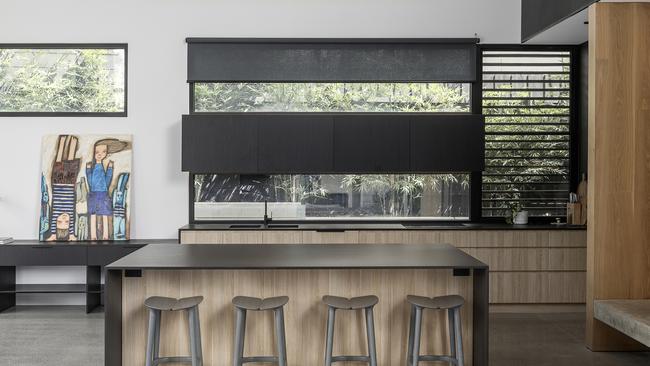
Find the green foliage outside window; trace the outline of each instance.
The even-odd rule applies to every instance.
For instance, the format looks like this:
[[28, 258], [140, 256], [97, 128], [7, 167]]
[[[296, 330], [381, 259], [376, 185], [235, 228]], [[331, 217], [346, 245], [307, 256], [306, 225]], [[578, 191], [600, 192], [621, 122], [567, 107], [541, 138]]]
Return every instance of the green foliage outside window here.
[[0, 49], [0, 112], [123, 112], [125, 108], [124, 101], [125, 86], [124, 81], [124, 49], [12, 49]]

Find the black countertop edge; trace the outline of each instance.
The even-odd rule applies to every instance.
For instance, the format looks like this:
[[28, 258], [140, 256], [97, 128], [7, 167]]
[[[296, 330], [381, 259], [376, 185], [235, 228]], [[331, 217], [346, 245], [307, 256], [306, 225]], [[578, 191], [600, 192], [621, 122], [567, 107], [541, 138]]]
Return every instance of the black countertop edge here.
[[136, 239], [120, 241], [40, 241], [36, 239], [29, 240], [25, 239], [20, 239], [4, 244], [0, 244], [0, 247], [4, 246], [21, 245], [30, 245], [37, 246], [35, 245], [52, 246], [86, 246], [90, 247], [115, 246], [135, 246], [137, 245], [142, 246], [150, 244], [178, 244], [178, 239]]
[[427, 230], [431, 231], [440, 230], [468, 230], [466, 231], [478, 230], [587, 230], [587, 225], [545, 224], [514, 225], [495, 223], [455, 223], [423, 224], [417, 223], [404, 225], [397, 223], [358, 224], [352, 223], [319, 223], [315, 224], [307, 223], [281, 227], [284, 225], [290, 225], [292, 224], [276, 223], [280, 227], [269, 228], [261, 227], [242, 227], [242, 225], [250, 225], [246, 223], [239, 224], [235, 223], [201, 223], [197, 224], [189, 224], [179, 228], [179, 231], [203, 231], [220, 230], [243, 231], [344, 231], [348, 230], [355, 231], [386, 230], [384, 231], [399, 230], [410, 230], [408, 231]]
[[159, 245], [147, 246], [126, 256], [107, 266], [108, 270], [169, 270], [200, 269], [227, 270], [275, 270], [340, 269], [470, 269], [488, 270], [488, 265], [455, 247], [449, 244], [369, 244], [361, 246], [357, 244], [320, 244], [306, 245], [284, 244], [239, 244], [223, 245], [196, 244], [192, 245]]

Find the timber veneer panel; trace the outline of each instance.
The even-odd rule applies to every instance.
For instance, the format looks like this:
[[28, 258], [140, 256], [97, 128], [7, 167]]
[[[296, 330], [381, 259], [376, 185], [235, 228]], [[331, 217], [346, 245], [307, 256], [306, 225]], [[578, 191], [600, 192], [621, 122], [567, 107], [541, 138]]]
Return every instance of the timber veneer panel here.
[[196, 231], [182, 231], [180, 236], [181, 244], [258, 244], [262, 242], [262, 231], [246, 230], [225, 230], [221, 231], [203, 230], [198, 230]]
[[549, 304], [568, 303], [584, 303], [585, 299], [585, 272], [490, 272], [490, 303], [511, 304], [524, 304], [545, 303]]
[[[380, 301], [375, 308], [375, 326], [379, 364], [387, 366], [402, 366], [405, 360], [409, 315], [409, 307], [405, 300], [406, 294], [419, 294], [433, 296], [453, 293], [462, 295], [467, 301], [462, 310], [464, 348], [466, 355], [466, 365], [471, 365], [472, 359], [472, 277], [454, 277], [450, 270], [405, 269], [389, 270], [208, 270], [164, 271], [145, 270], [141, 278], [124, 278], [123, 293], [129, 295], [123, 297], [123, 322], [130, 325], [123, 328], [123, 366], [143, 365], [147, 318], [143, 302], [146, 297], [156, 295], [175, 297], [202, 295], [205, 299], [200, 308], [204, 365], [224, 366], [232, 364], [232, 345], [234, 326], [234, 313], [231, 302], [232, 297], [239, 295], [265, 297], [288, 294], [290, 300], [285, 309], [285, 317], [289, 365], [319, 365], [323, 363], [325, 341], [326, 307], [320, 302], [323, 294], [354, 296], [371, 293], [379, 297]], [[362, 312], [338, 311], [337, 315], [334, 353], [365, 354], [366, 341]], [[249, 312], [246, 334], [245, 354], [274, 354], [271, 314]], [[188, 352], [187, 326], [185, 317], [180, 313], [164, 313], [161, 331], [161, 355], [184, 354]], [[424, 353], [447, 353], [446, 323], [443, 312], [426, 311], [424, 319], [422, 344]]]
[[404, 243], [408, 244], [449, 243], [461, 249], [489, 265], [491, 286], [490, 303], [585, 303], [586, 230], [554, 230], [364, 230], [322, 232], [309, 230], [288, 230], [284, 231], [264, 230], [182, 231], [181, 236], [181, 243], [283, 243], [287, 244], [354, 243], [364, 244], [379, 243], [387, 244]]
[[603, 3], [591, 5], [589, 13], [589, 141], [588, 242], [587, 265], [587, 347], [597, 351], [610, 351], [644, 349], [640, 344], [593, 318], [593, 300], [624, 299], [650, 299], [650, 67], [650, 3]]
[[351, 231], [347, 231], [339, 232], [334, 231], [330, 232], [326, 231], [302, 231], [302, 244], [355, 244], [359, 243], [359, 231]]

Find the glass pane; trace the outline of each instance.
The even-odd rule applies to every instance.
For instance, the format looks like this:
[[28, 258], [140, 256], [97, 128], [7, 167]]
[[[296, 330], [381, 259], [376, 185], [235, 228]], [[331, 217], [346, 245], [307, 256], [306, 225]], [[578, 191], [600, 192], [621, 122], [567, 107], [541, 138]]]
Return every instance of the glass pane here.
[[264, 214], [264, 200], [268, 201], [268, 214], [274, 219], [288, 220], [331, 219], [417, 219], [467, 219], [469, 215], [470, 195], [468, 174], [398, 175], [282, 175], [260, 176], [232, 175], [195, 175], [195, 220], [215, 220], [242, 219], [261, 220]]
[[65, 113], [84, 112], [125, 112], [125, 49], [18, 49], [0, 48], [0, 112], [61, 112]]
[[464, 83], [195, 83], [194, 88], [194, 108], [196, 112], [465, 112], [470, 113], [470, 83]]

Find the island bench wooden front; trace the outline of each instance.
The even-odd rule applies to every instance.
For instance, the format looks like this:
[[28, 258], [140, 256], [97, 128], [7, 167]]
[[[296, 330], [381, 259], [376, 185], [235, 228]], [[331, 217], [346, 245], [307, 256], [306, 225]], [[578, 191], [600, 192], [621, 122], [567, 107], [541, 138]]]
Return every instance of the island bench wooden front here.
[[[326, 309], [320, 300], [323, 295], [355, 296], [373, 294], [381, 299], [375, 310], [375, 323], [379, 363], [386, 366], [401, 365], [405, 362], [408, 325], [410, 308], [404, 298], [409, 294], [432, 296], [459, 294], [467, 299], [462, 312], [466, 365], [488, 365], [488, 266], [449, 244], [402, 245], [397, 244], [359, 245], [324, 244], [305, 246], [282, 244], [236, 245], [221, 246], [194, 244], [190, 245], [161, 245], [146, 247], [108, 266], [106, 282], [106, 342], [105, 365], [110, 366], [129, 366], [142, 365], [144, 361], [147, 321], [144, 299], [154, 295], [176, 297], [202, 295], [205, 299], [200, 308], [204, 365], [226, 366], [232, 365], [232, 350], [234, 319], [231, 298], [238, 295], [263, 297], [285, 295], [291, 298], [285, 309], [289, 365], [321, 365], [324, 357]], [[365, 331], [361, 316], [355, 312], [341, 312], [337, 317], [334, 354], [365, 354]], [[189, 345], [187, 323], [181, 314], [164, 314], [161, 335], [161, 354], [169, 356], [187, 354]], [[273, 336], [271, 319], [267, 313], [250, 314], [246, 335], [246, 354], [273, 355]], [[447, 322], [444, 312], [426, 312], [423, 328], [423, 352], [448, 354]]]

